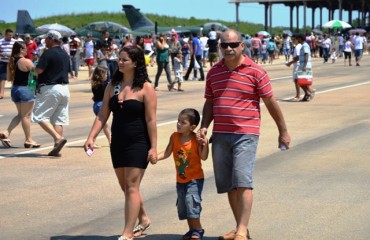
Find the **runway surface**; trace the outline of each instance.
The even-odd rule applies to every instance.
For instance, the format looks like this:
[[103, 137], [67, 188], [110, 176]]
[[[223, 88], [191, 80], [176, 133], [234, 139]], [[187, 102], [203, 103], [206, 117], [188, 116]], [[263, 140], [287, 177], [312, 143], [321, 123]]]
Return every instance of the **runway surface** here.
[[[294, 102], [289, 100], [295, 92], [291, 77], [292, 69], [284, 66], [282, 59], [265, 66], [272, 80], [275, 95], [283, 111], [292, 140], [291, 149], [282, 153], [277, 146], [277, 128], [263, 105], [262, 108], [262, 129], [255, 172], [254, 204], [250, 224], [251, 234], [254, 240], [287, 239], [292, 240], [301, 239], [370, 239], [370, 146], [370, 80], [369, 75], [370, 57], [365, 54], [360, 67], [343, 66], [341, 57], [335, 64], [322, 63], [321, 59], [313, 59], [314, 86], [317, 90], [314, 100], [310, 102]], [[31, 125], [33, 139], [42, 144], [42, 148], [31, 150], [23, 148], [24, 135], [20, 125], [11, 135], [13, 149], [0, 147], [0, 239], [11, 239], [92, 240], [115, 239], [122, 232], [124, 221], [124, 198], [112, 168], [108, 144], [103, 134], [97, 139], [100, 146], [90, 158], [84, 153], [82, 146], [94, 121], [90, 85], [86, 78], [86, 71], [80, 71], [80, 79], [71, 81], [70, 125], [65, 128], [65, 136], [68, 140], [60, 159], [46, 156], [53, 144], [51, 137], [36, 124]], [[146, 208], [154, 225], [147, 231], [146, 240], [169, 240], [180, 239], [187, 230], [187, 223], [177, 220], [174, 164], [172, 158], [148, 167], [142, 185], [142, 190]], [[168, 92], [164, 72], [159, 83], [161, 89], [158, 93], [158, 151], [164, 150], [170, 135], [174, 130], [178, 112], [183, 108], [192, 107], [202, 111], [205, 82], [189, 81], [183, 83], [184, 92]], [[203, 198], [203, 209], [201, 220], [206, 232], [204, 239], [214, 239], [235, 227], [226, 195], [216, 194], [212, 165], [212, 155], [203, 165], [206, 177]], [[7, 84], [6, 98], [0, 101], [0, 129], [4, 130], [17, 111], [10, 99], [10, 90]], [[154, 81], [155, 68], [149, 67], [150, 77]]]

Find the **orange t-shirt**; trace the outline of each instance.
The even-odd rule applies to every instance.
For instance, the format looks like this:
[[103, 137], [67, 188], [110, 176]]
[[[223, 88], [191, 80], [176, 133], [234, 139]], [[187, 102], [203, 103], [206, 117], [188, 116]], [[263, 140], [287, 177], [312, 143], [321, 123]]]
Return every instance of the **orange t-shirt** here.
[[177, 183], [187, 183], [194, 179], [203, 179], [204, 175], [202, 167], [201, 160], [198, 150], [198, 142], [196, 139], [196, 135], [194, 134], [190, 141], [185, 143], [181, 143], [180, 137], [180, 133], [175, 132], [173, 135], [173, 157], [175, 162], [175, 166], [177, 175]]

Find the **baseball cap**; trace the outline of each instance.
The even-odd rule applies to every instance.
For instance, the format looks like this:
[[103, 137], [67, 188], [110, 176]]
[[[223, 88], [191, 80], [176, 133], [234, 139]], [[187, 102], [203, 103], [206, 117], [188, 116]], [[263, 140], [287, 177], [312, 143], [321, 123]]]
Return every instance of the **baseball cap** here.
[[50, 30], [46, 35], [46, 37], [50, 38], [54, 40], [60, 40], [62, 37], [60, 33], [58, 31], [54, 30]]

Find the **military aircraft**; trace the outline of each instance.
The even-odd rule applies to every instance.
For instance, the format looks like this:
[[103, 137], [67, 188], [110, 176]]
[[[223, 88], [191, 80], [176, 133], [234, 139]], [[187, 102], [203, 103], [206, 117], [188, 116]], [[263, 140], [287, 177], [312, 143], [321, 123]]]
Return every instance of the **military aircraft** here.
[[102, 31], [108, 31], [110, 36], [114, 37], [117, 36], [121, 38], [125, 35], [131, 32], [131, 30], [120, 24], [114, 22], [104, 21], [96, 21], [98, 22], [93, 22], [87, 25], [76, 30], [74, 31], [80, 36], [85, 36], [88, 34], [92, 34], [93, 38], [97, 38], [98, 39], [101, 37]]
[[162, 27], [158, 27], [156, 23], [154, 23], [140, 12], [140, 10], [131, 5], [122, 5], [124, 11], [131, 28], [133, 32], [138, 31], [142, 32], [146, 32], [146, 34], [159, 33], [169, 33], [173, 29], [175, 29], [177, 33], [183, 34], [187, 36], [194, 33], [201, 34], [208, 34], [212, 27], [217, 31], [223, 31], [229, 28], [221, 23], [216, 22], [212, 22], [198, 25], [186, 26], [178, 26]]
[[22, 36], [27, 33], [28, 33], [33, 36], [35, 36], [39, 34], [36, 32], [36, 28], [27, 10], [18, 10], [17, 15], [16, 29], [16, 33], [17, 33]]

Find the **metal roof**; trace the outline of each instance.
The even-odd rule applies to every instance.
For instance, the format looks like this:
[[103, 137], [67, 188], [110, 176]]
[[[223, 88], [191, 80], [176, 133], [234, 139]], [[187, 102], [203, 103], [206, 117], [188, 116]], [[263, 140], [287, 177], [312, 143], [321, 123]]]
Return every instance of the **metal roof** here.
[[342, 10], [351, 11], [370, 11], [370, 1], [366, 0], [307, 0], [303, 1], [289, 0], [281, 1], [283, 0], [229, 0], [229, 3], [258, 3], [263, 4], [270, 3], [277, 4], [277, 3], [286, 5], [287, 6], [303, 6], [305, 1], [307, 7], [312, 8], [326, 8], [330, 10], [339, 10], [341, 5]]

